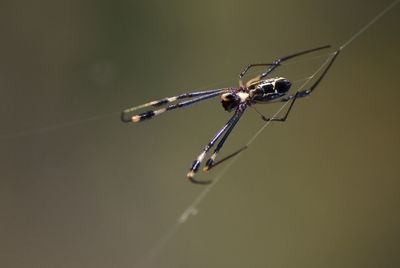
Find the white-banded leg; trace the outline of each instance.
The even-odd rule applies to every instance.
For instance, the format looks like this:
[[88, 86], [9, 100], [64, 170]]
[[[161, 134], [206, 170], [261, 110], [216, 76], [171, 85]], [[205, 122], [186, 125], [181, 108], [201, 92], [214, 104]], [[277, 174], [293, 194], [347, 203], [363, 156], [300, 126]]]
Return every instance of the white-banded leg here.
[[[203, 170], [207, 172], [212, 167], [215, 160], [220, 150], [223, 146], [226, 140], [229, 136], [231, 132], [241, 117], [247, 107], [247, 106], [245, 103], [243, 106], [239, 107], [240, 111], [235, 119], [230, 126], [226, 131], [224, 135], [219, 142], [210, 158], [207, 161]], [[233, 155], [229, 156], [232, 157]]]
[[186, 93], [171, 97], [169, 97], [153, 101], [137, 106], [123, 110], [121, 114], [121, 120], [124, 122], [132, 122], [131, 117], [127, 117], [133, 112], [147, 107], [158, 107], [179, 100], [187, 98], [191, 98], [198, 97], [211, 94], [213, 93], [220, 92], [227, 90], [226, 88], [220, 88], [218, 89], [212, 89], [203, 91]]
[[[135, 123], [148, 119], [152, 118], [167, 111], [171, 111], [172, 110], [190, 105], [195, 103], [221, 95], [229, 91], [231, 89], [216, 89], [210, 90], [200, 92], [188, 93], [173, 97], [162, 99], [157, 101], [153, 101], [142, 105], [124, 110], [121, 115], [121, 121], [128, 123], [132, 122]], [[177, 100], [185, 98], [192, 98], [194, 97], [198, 97], [193, 99], [176, 103], [177, 104], [171, 104], [166, 107], [155, 110], [151, 110], [138, 114], [131, 116], [126, 116], [131, 112], [145, 107], [154, 106], [159, 106], [164, 105]]]
[[[237, 122], [245, 110], [241, 110], [240, 106], [236, 109], [235, 113], [228, 121], [224, 126], [224, 127], [220, 129], [209, 143], [207, 144], [202, 152], [193, 163], [187, 175], [188, 179], [192, 182], [198, 184], [208, 184], [211, 182], [210, 180], [204, 181], [195, 180], [194, 177], [197, 172], [199, 169], [200, 165], [204, 159], [209, 150], [213, 147], [216, 142], [221, 136], [225, 131], [231, 131], [233, 127]], [[226, 140], [226, 133], [224, 136]]]
[[213, 168], [218, 165], [233, 157], [237, 155], [246, 149], [247, 149], [247, 145], [244, 146], [232, 153], [217, 161], [212, 163], [212, 165], [208, 166], [206, 170], [206, 168], [202, 169], [205, 171], [209, 171], [212, 167]]

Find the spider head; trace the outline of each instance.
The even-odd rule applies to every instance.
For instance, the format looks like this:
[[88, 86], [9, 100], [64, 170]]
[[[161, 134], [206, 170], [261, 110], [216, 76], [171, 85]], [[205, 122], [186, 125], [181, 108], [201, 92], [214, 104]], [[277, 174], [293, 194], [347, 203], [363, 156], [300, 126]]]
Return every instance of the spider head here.
[[235, 94], [231, 93], [226, 93], [222, 95], [221, 96], [221, 101], [222, 105], [226, 111], [230, 112], [231, 110], [235, 108], [239, 105], [240, 101], [239, 97]]

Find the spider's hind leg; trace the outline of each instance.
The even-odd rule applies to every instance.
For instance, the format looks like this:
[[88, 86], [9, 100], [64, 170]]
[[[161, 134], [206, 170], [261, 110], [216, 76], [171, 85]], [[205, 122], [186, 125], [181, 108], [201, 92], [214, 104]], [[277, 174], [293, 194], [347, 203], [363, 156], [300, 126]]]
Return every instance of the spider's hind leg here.
[[314, 83], [314, 84], [309, 87], [308, 89], [299, 91], [299, 92], [295, 94], [298, 94], [298, 97], [305, 97], [311, 94], [319, 84], [325, 76], [336, 59], [339, 54], [340, 50], [338, 50], [334, 52], [332, 57], [322, 73]]
[[267, 121], [272, 121], [285, 122], [295, 102], [299, 95], [299, 92], [295, 92], [297, 93], [293, 96], [290, 96], [286, 98], [283, 100], [282, 101], [286, 102], [291, 100], [291, 101], [290, 105], [285, 114], [283, 117], [277, 118], [274, 117], [268, 118], [265, 116], [254, 107], [252, 105], [251, 107], [261, 116], [262, 120]]

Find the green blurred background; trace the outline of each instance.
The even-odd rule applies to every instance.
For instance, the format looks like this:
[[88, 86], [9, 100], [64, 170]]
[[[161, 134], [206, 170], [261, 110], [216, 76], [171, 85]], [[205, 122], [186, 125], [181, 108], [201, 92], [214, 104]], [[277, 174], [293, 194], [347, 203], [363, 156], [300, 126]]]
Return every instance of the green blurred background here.
[[[237, 75], [247, 63], [270, 61], [280, 56], [326, 44], [339, 47], [391, 1], [285, 1], [77, 1], [16, 1], [2, 2], [0, 12], [0, 119], [2, 123], [0, 135], [0, 267], [136, 267], [176, 221], [183, 211], [204, 188], [187, 182], [185, 176], [189, 166], [207, 142], [229, 117], [216, 99], [136, 125], [121, 124], [118, 111], [151, 100], [191, 90], [237, 85]], [[200, 205], [198, 215], [187, 221], [148, 265], [156, 267], [400, 267], [399, 126], [399, 88], [400, 6], [397, 6], [345, 49], [313, 96], [298, 101], [287, 123], [270, 125], [225, 175]], [[250, 109], [234, 131], [221, 155], [229, 153], [243, 145], [264, 123]], [[299, 63], [280, 68], [277, 73], [295, 81], [311, 75], [324, 59], [314, 60], [312, 55], [300, 59]], [[258, 108], [266, 114], [272, 114], [279, 106], [267, 105]], [[213, 178], [220, 168], [206, 176]]]

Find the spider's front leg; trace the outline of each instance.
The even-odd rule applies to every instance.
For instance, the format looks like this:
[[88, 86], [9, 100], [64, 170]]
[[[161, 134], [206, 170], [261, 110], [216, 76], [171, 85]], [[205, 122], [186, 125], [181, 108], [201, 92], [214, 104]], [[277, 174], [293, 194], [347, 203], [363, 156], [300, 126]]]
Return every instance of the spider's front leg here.
[[206, 170], [208, 170], [212, 165], [219, 151], [222, 147], [226, 140], [244, 112], [248, 104], [242, 104], [237, 107], [234, 115], [227, 122], [222, 129], [220, 129], [214, 137], [207, 145], [202, 152], [193, 163], [186, 177], [192, 182], [196, 184], [208, 184], [212, 182], [210, 180], [200, 181], [193, 178], [199, 169], [201, 164], [205, 158], [206, 155], [219, 139], [222, 135], [222, 137], [217, 146], [212, 156], [207, 160], [206, 165]]
[[264, 72], [255, 77], [255, 78], [251, 79], [251, 81], [257, 81], [263, 79], [269, 75], [271, 73], [283, 62], [296, 57], [310, 53], [323, 49], [329, 48], [330, 46], [331, 45], [328, 45], [324, 46], [307, 50], [296, 53], [277, 59], [271, 63], [262, 63], [250, 64], [240, 73], [239, 78], [240, 86], [244, 88], [244, 84], [242, 79], [249, 69], [256, 66], [269, 66], [269, 68]]
[[[246, 73], [253, 67], [260, 66], [264, 66], [279, 65], [279, 62], [275, 62], [277, 63], [259, 63], [251, 64], [247, 65], [244, 69], [239, 75], [239, 84], [241, 88], [244, 88], [245, 86], [243, 82], [243, 78]], [[261, 78], [257, 77], [253, 79], [250, 80], [258, 80]]]

